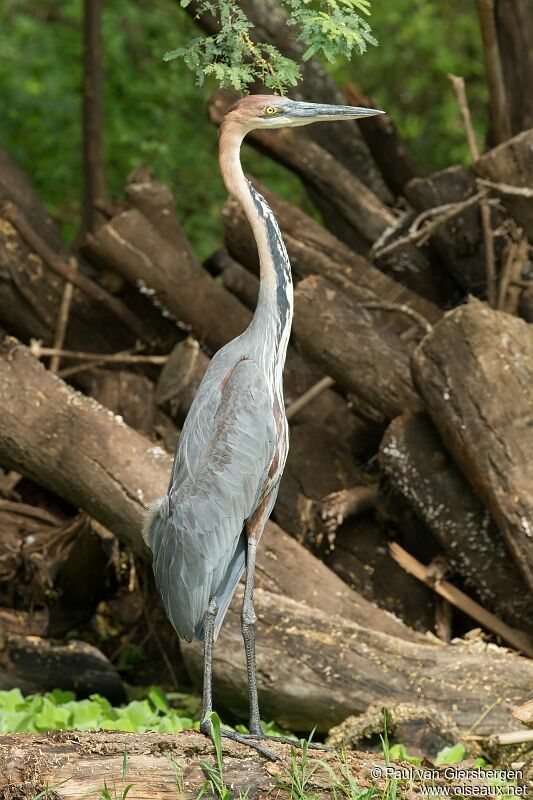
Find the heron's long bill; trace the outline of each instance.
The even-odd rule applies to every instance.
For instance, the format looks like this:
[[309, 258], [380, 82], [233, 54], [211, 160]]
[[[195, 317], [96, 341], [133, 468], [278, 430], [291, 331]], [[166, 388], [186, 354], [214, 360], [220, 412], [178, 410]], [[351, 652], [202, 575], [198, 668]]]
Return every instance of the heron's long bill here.
[[358, 107], [302, 102], [294, 101], [290, 106], [287, 113], [293, 119], [301, 119], [307, 121], [320, 121], [347, 120], [368, 117], [385, 113], [386, 112], [376, 109]]

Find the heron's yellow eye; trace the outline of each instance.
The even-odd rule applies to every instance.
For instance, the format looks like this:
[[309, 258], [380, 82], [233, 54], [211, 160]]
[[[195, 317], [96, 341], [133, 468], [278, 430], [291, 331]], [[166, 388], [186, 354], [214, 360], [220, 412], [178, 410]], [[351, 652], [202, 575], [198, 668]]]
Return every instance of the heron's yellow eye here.
[[267, 106], [264, 110], [265, 114], [268, 115], [273, 115], [277, 113], [277, 109], [275, 107], [271, 106]]

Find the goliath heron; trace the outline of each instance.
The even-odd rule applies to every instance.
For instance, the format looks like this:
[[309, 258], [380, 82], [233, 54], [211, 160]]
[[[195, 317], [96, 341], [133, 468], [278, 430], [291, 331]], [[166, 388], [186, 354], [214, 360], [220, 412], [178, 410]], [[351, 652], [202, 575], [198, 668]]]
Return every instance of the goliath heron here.
[[260, 721], [255, 664], [255, 615], [253, 601], [253, 591], [256, 548], [275, 502], [288, 451], [288, 426], [284, 411], [282, 377], [293, 312], [293, 293], [289, 261], [277, 222], [268, 204], [245, 177], [240, 162], [240, 145], [250, 130], [300, 126], [321, 121], [358, 119], [383, 112], [371, 109], [300, 102], [273, 95], [256, 95], [243, 98], [228, 109], [220, 129], [219, 160], [226, 189], [241, 203], [257, 242], [260, 265], [260, 289], [254, 317], [245, 332], [218, 351], [211, 361], [189, 411], [178, 444], [167, 495], [153, 503], [147, 513], [143, 536], [152, 551], [155, 580], [169, 618], [179, 636], [189, 641], [195, 636], [204, 641], [204, 679], [201, 730], [209, 735], [212, 704], [212, 659], [213, 645], [237, 585], [246, 568], [246, 577], [241, 617], [248, 676], [250, 721], [248, 737], [239, 734], [223, 733], [270, 755], [257, 741], [264, 737]]

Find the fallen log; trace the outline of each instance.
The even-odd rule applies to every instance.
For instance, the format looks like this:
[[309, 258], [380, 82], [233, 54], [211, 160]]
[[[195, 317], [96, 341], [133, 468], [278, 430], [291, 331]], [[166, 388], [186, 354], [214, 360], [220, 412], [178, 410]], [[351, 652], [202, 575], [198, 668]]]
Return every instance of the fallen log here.
[[[315, 273], [329, 279], [362, 303], [366, 301], [381, 301], [408, 305], [432, 323], [442, 316], [442, 311], [435, 305], [371, 265], [360, 255], [354, 252], [304, 212], [283, 200], [254, 180], [254, 185], [265, 197], [272, 208], [280, 226], [289, 255], [293, 272], [298, 279]], [[250, 227], [239, 204], [229, 197], [222, 212], [226, 245], [231, 255], [242, 264], [253, 271], [258, 272], [257, 251]], [[402, 316], [398, 320], [394, 314], [387, 314], [387, 323], [402, 331], [413, 325]]]
[[50, 691], [60, 686], [64, 690], [75, 691], [81, 698], [97, 693], [118, 704], [126, 700], [125, 689], [121, 678], [104, 655], [96, 648], [88, 643], [74, 640], [60, 641], [39, 638], [38, 636], [24, 636], [13, 634], [9, 634], [1, 636], [0, 647], [0, 689], [9, 690], [15, 686], [25, 693], [32, 693]]
[[405, 410], [420, 408], [421, 403], [411, 380], [409, 365], [409, 350], [403, 341], [393, 332], [375, 324], [365, 310], [354, 303], [333, 284], [319, 276], [311, 276], [299, 282], [295, 294], [295, 309], [294, 334], [309, 357], [325, 368], [335, 380], [376, 409], [387, 418], [391, 418]]
[[154, 404], [155, 390], [154, 383], [147, 376], [124, 369], [114, 370], [94, 369], [89, 372], [80, 373], [75, 379], [75, 383], [87, 394], [103, 406], [122, 418], [128, 426], [148, 436], [153, 433], [154, 425]]
[[[318, 592], [316, 603], [324, 603], [323, 611], [258, 589], [258, 613], [268, 626], [259, 658], [266, 714], [277, 712], [295, 728], [310, 729], [320, 717], [325, 728], [388, 692], [391, 684], [397, 697], [411, 696], [416, 685], [429, 700], [438, 695], [449, 706], [457, 703], [457, 717], [464, 699], [465, 725], [477, 718], [496, 690], [506, 701], [519, 704], [531, 682], [533, 666], [493, 648], [482, 649], [483, 669], [479, 670], [479, 654], [462, 647], [445, 648], [408, 639], [377, 632], [377, 625], [402, 625], [360, 598], [357, 607], [365, 604], [373, 623], [364, 628], [338, 618], [330, 603], [338, 603], [335, 586], [329, 582], [330, 571], [308, 553], [304, 557], [321, 571], [319, 581], [311, 575], [308, 581], [302, 568], [305, 551], [294, 541], [292, 551], [287, 551], [286, 575], [291, 579], [289, 586]], [[165, 492], [172, 459], [91, 399], [79, 395], [32, 358], [26, 349], [9, 338], [0, 351], [0, 462], [34, 479], [88, 512], [145, 556], [147, 551], [140, 543], [140, 526], [145, 504]], [[223, 632], [215, 669], [215, 683], [226, 688], [225, 704], [242, 710], [246, 701], [244, 664], [237, 671], [228, 659], [241, 652], [239, 600], [237, 596]], [[505, 728], [505, 712], [496, 710], [482, 724], [489, 730], [494, 719], [496, 726]], [[268, 557], [274, 580], [280, 579], [281, 571], [279, 560]], [[292, 639], [292, 619], [305, 633]], [[294, 563], [298, 563], [301, 582], [294, 581]], [[355, 610], [341, 615], [353, 619], [359, 612]], [[361, 682], [352, 680], [357, 673], [365, 676]], [[398, 673], [391, 672], [391, 664], [397, 664]], [[272, 529], [270, 525], [265, 538], [265, 546]], [[331, 619], [336, 619], [332, 633]], [[307, 701], [308, 688], [312, 702]]]
[[[215, 766], [215, 751], [210, 739], [196, 731], [188, 730], [177, 734], [144, 733], [57, 731], [44, 734], [11, 734], [0, 737], [0, 794], [4, 800], [31, 800], [36, 797], [54, 796], [58, 800], [78, 800], [114, 786], [117, 797], [131, 784], [131, 797], [137, 800], [196, 800], [205, 781], [202, 762]], [[346, 791], [351, 791], [347, 776], [361, 789], [380, 796], [385, 794], [388, 783], [385, 760], [379, 754], [349, 750], [341, 760], [334, 750], [309, 750], [305, 789], [306, 795], [321, 800], [330, 800], [333, 795], [333, 774]], [[279, 782], [291, 784], [291, 749], [289, 745], [272, 742], [267, 745], [281, 760], [275, 764], [240, 744], [223, 739], [224, 778], [234, 797], [248, 797], [252, 800], [268, 800], [285, 794]], [[465, 786], [480, 794], [487, 782], [480, 778], [446, 779], [444, 769], [435, 768], [431, 784]], [[421, 796], [427, 782], [414, 778], [402, 795], [408, 800]], [[302, 758], [296, 750], [297, 765]], [[373, 777], [378, 771], [382, 777]], [[347, 771], [342, 770], [343, 761]]]
[[[145, 506], [166, 492], [172, 461], [170, 456], [143, 436], [125, 425], [122, 419], [65, 384], [33, 358], [25, 348], [12, 339], [6, 339], [0, 349], [0, 463], [5, 466], [17, 464], [20, 472], [52, 490], [75, 506], [85, 510], [143, 557], [150, 560], [150, 554], [140, 537]], [[350, 616], [359, 617], [363, 606], [374, 628], [409, 637], [414, 635], [398, 621], [384, 614], [362, 598], [354, 597], [348, 588], [318, 560], [297, 543], [283, 536], [284, 548], [274, 549], [275, 557], [260, 556], [258, 564], [265, 563], [264, 572], [270, 573], [267, 563], [275, 570], [272, 579], [282, 572], [285, 559], [291, 571], [294, 563], [306, 564], [306, 571], [301, 570], [301, 582], [288, 578], [282, 585], [283, 591], [295, 592], [295, 599], [308, 599], [302, 593], [306, 584], [322, 587], [315, 603], [335, 611], [338, 594], [343, 588], [343, 603], [349, 596], [356, 603]], [[311, 570], [309, 580], [304, 576]], [[35, 397], [42, 399], [36, 404]]]
[[431, 421], [424, 414], [401, 416], [392, 422], [386, 432], [380, 447], [380, 464], [394, 486], [410, 504], [416, 513], [432, 532], [444, 551], [450, 567], [465, 579], [467, 586], [474, 588], [483, 605], [509, 623], [526, 631], [531, 629], [533, 622], [533, 599], [498, 530], [488, 512], [445, 450]]
[[[486, 255], [479, 206], [466, 208], [461, 214], [455, 216], [435, 231], [431, 237], [430, 244], [450, 274], [465, 292], [472, 292], [481, 297], [486, 293]], [[460, 203], [477, 192], [475, 180], [471, 172], [460, 166], [453, 166], [424, 178], [416, 178], [405, 187], [405, 196], [418, 212], [423, 212], [436, 207], [454, 203]], [[495, 237], [494, 244], [497, 252], [501, 251], [502, 237]]]
[[259, 279], [228, 254], [227, 251], [221, 249], [216, 251], [205, 263], [206, 268], [215, 275], [219, 275], [225, 288], [235, 295], [251, 310], [255, 309], [259, 290]]
[[500, 196], [501, 201], [510, 214], [523, 229], [529, 240], [533, 242], [533, 197], [531, 193], [531, 188], [533, 184], [533, 161], [531, 157], [531, 149], [533, 145], [533, 130], [527, 130], [517, 135], [481, 156], [473, 167], [477, 175], [492, 182], [518, 188], [529, 192], [529, 196], [520, 196], [514, 195], [506, 190], [494, 189]]
[[[254, 597], [258, 620], [257, 655], [260, 706], [264, 717], [275, 719], [294, 730], [307, 730], [317, 725], [318, 731], [326, 731], [352, 714], [362, 713], [370, 703], [410, 702], [415, 692], [419, 702], [447, 713], [462, 730], [476, 723], [480, 735], [510, 729], [514, 724], [508, 708], [525, 701], [529, 695], [533, 678], [533, 662], [497, 647], [480, 642], [445, 645], [435, 640], [419, 643], [409, 642], [364, 628], [340, 617], [333, 617], [306, 605], [259, 589]], [[232, 605], [221, 631], [214, 652], [214, 692], [217, 705], [245, 715], [247, 708], [245, 692], [241, 691], [246, 684], [245, 657], [241, 642], [241, 626], [238, 606]], [[201, 643], [195, 642], [181, 647], [189, 673], [200, 683], [202, 663]], [[494, 703], [493, 711], [480, 721], [481, 714]]]
[[523, 320], [492, 310], [482, 303], [472, 299], [469, 303], [450, 312], [420, 344], [413, 357], [413, 373], [416, 384], [426, 403], [429, 413], [443, 440], [471, 485], [476, 489], [502, 534], [528, 586], [533, 590], [533, 463], [531, 459], [533, 448], [533, 427], [531, 393], [533, 382], [533, 331]]
[[[195, 261], [177, 258], [173, 245], [136, 209], [130, 209], [119, 214], [100, 228], [95, 236], [88, 237], [86, 251], [95, 259], [109, 264], [130, 283], [143, 291], [167, 314], [180, 321], [213, 352], [244, 331], [252, 319], [251, 311], [229, 292]], [[334, 419], [340, 433], [355, 436], [366, 429], [368, 421], [351, 413], [342, 398], [332, 390], [327, 390], [302, 413], [302, 418], [321, 420]], [[295, 400], [322, 377], [321, 372], [305, 361], [289, 346], [284, 376], [285, 397], [287, 404]]]

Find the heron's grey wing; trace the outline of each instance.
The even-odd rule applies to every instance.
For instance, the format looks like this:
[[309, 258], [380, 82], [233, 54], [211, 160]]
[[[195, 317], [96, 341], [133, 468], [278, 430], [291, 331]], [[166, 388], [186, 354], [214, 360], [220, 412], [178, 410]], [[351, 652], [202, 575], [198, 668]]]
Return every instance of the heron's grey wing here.
[[168, 614], [179, 635], [190, 641], [195, 631], [200, 631], [202, 618], [212, 597], [219, 594], [225, 605], [224, 613], [244, 568], [245, 542], [241, 534], [244, 523], [253, 512], [262, 496], [276, 448], [276, 429], [268, 384], [263, 372], [252, 360], [246, 359], [237, 364], [224, 380], [220, 390], [221, 398], [202, 453], [189, 460], [190, 470], [182, 466], [171, 489], [168, 504], [163, 504], [148, 533], [148, 543], [154, 554], [154, 570], [156, 581]]

